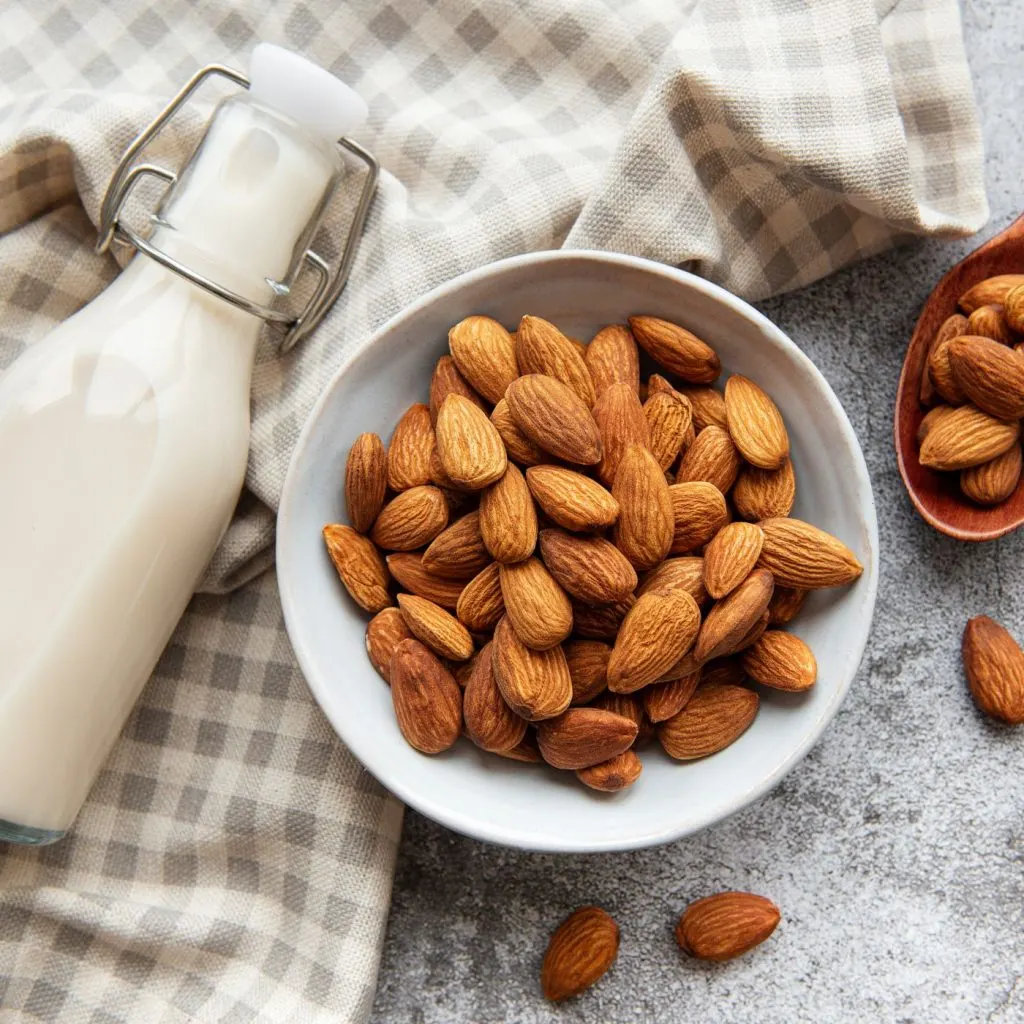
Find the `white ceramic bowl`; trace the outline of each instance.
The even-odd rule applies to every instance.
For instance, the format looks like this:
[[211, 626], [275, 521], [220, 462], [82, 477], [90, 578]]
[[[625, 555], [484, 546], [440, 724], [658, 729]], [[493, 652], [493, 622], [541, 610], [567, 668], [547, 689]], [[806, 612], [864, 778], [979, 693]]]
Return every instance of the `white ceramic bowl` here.
[[[626, 849], [661, 843], [692, 833], [738, 810], [775, 786], [816, 741], [837, 710], [857, 670], [868, 635], [876, 593], [877, 526], [869, 477], [854, 432], [833, 391], [805, 355], [761, 314], [717, 286], [689, 274], [651, 261], [597, 252], [552, 251], [508, 259], [468, 273], [429, 293], [387, 324], [339, 372], [321, 396], [299, 440], [284, 489], [278, 521], [277, 566], [287, 629], [311, 690], [342, 740], [379, 781], [407, 804], [451, 828], [485, 840], [537, 850], [586, 851]], [[510, 761], [479, 751], [466, 739], [441, 756], [420, 755], [403, 740], [395, 721], [389, 689], [370, 665], [363, 648], [366, 618], [345, 593], [323, 546], [321, 527], [346, 518], [342, 484], [348, 448], [359, 433], [372, 430], [387, 440], [402, 412], [413, 402], [426, 401], [432, 366], [447, 349], [448, 327], [471, 313], [487, 314], [513, 328], [525, 312], [547, 318], [571, 335], [587, 339], [601, 326], [644, 312], [684, 324], [719, 351], [725, 371], [750, 375], [774, 397], [788, 425], [798, 486], [794, 515], [819, 525], [848, 543], [866, 569], [853, 588], [813, 593], [792, 628], [812, 646], [819, 664], [819, 683], [803, 696], [762, 690], [761, 710], [752, 727], [733, 745], [708, 759], [684, 764], [671, 761], [655, 743], [642, 752], [644, 773], [629, 790], [611, 796], [587, 790], [569, 773]]]

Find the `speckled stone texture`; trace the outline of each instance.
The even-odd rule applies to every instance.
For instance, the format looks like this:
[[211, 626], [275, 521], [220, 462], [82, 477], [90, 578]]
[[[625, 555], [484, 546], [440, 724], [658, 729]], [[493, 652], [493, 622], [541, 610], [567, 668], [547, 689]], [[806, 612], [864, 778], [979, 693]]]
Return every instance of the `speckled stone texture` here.
[[[961, 544], [938, 535], [916, 516], [901, 485], [892, 446], [892, 412], [902, 357], [920, 306], [936, 279], [983, 238], [952, 243], [930, 242], [890, 253], [760, 307], [813, 358], [841, 398], [864, 449], [877, 501], [882, 555], [879, 597], [869, 649], [849, 697], [821, 742], [770, 796], [718, 826], [669, 846], [627, 854], [558, 857], [523, 853], [469, 840], [407, 811], [373, 1024], [596, 1022], [603, 1024], [791, 1024], [796, 1021], [1012, 1024], [1024, 1021], [1024, 730], [994, 727], [975, 711], [963, 680], [958, 641], [967, 616], [990, 613], [1024, 639], [1024, 532], [981, 547]], [[1024, 4], [1007, 0], [965, 0], [962, 13], [988, 153], [986, 172], [992, 216], [984, 237], [1006, 226], [1024, 206]], [[752, 889], [777, 901], [784, 919], [770, 942], [732, 964], [704, 965], [679, 954], [671, 928], [687, 901], [726, 888]], [[622, 946], [614, 969], [586, 995], [555, 1008], [539, 993], [539, 965], [549, 934], [569, 911], [591, 901], [605, 906], [621, 925]]]

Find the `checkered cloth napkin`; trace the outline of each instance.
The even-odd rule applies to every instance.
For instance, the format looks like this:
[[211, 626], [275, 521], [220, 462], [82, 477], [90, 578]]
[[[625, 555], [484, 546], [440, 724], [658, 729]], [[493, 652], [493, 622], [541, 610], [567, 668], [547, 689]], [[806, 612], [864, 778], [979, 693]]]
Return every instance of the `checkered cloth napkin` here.
[[[467, 269], [514, 253], [560, 246], [608, 248], [685, 266], [751, 299], [793, 288], [915, 235], [973, 233], [986, 219], [981, 149], [955, 0], [582, 0], [208, 0], [9, 0], [0, 6], [0, 367], [97, 293], [118, 269], [90, 251], [102, 192], [125, 145], [199, 65], [217, 60], [243, 67], [253, 43], [265, 39], [299, 50], [356, 87], [372, 111], [360, 137], [386, 168], [347, 292], [317, 333], [285, 359], [263, 348], [254, 374], [252, 450], [245, 492], [232, 528], [103, 773], [70, 838], [49, 849], [0, 851], [0, 1017], [68, 1021], [363, 1021], [370, 1014], [401, 809], [351, 760], [311, 701], [284, 634], [270, 562], [273, 517], [293, 443], [312, 403], [338, 365], [413, 297]], [[194, 145], [209, 107], [197, 103], [175, 123], [162, 154], [173, 163]]]

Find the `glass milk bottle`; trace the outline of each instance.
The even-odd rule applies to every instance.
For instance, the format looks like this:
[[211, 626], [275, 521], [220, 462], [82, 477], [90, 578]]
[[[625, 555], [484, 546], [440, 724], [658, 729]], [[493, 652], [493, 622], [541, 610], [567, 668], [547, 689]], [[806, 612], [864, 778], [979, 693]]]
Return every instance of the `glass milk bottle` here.
[[[68, 830], [231, 518], [244, 479], [249, 441], [249, 387], [254, 354], [264, 319], [291, 320], [268, 305], [287, 291], [303, 264], [320, 271], [320, 284], [288, 339], [310, 329], [340, 290], [377, 174], [373, 158], [343, 136], [365, 117], [365, 106], [345, 85], [295, 54], [262, 44], [253, 53], [250, 88], [218, 104], [201, 144], [179, 177], [146, 164], [130, 172], [130, 162], [207, 74], [222, 74], [245, 86], [246, 78], [219, 65], [201, 71], [127, 153], [105, 202], [100, 241], [129, 240], [140, 251], [102, 294], [28, 350], [0, 378], [0, 837], [29, 844], [55, 841]], [[307, 248], [345, 168], [339, 145], [363, 159], [371, 169], [341, 267], [333, 272]], [[144, 239], [115, 217], [133, 181], [148, 173], [172, 182]]]

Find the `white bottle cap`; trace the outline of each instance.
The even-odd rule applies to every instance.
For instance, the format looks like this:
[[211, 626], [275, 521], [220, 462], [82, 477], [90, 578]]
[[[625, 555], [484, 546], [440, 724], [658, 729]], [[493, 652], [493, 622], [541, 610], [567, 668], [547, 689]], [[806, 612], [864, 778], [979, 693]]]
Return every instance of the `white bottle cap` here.
[[327, 71], [293, 51], [268, 43], [260, 43], [254, 48], [250, 62], [250, 95], [258, 101], [280, 111], [306, 127], [332, 141], [349, 134], [362, 125], [368, 116], [367, 104], [355, 91]]

